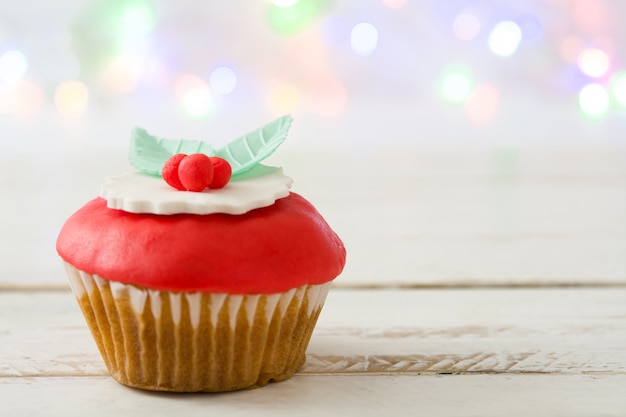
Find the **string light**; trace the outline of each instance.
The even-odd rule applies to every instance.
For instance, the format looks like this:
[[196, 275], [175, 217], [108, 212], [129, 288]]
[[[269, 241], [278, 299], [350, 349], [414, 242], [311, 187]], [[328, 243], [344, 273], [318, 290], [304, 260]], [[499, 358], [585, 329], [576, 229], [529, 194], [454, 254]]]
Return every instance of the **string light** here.
[[522, 39], [522, 32], [519, 26], [515, 22], [509, 21], [504, 21], [497, 24], [490, 33], [488, 39], [488, 45], [490, 49], [495, 55], [503, 57], [508, 57], [514, 54], [518, 48]]

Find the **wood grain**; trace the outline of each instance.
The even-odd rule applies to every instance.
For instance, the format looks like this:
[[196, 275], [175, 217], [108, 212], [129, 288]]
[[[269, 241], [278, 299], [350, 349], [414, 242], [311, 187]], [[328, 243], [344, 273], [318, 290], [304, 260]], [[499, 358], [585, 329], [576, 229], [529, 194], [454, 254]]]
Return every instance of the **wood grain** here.
[[[587, 374], [626, 373], [626, 289], [571, 289], [429, 290], [332, 290], [308, 349], [307, 361], [300, 374], [355, 374], [540, 373]], [[89, 376], [106, 375], [106, 370], [70, 292], [0, 293], [0, 376]]]
[[53, 245], [62, 222], [72, 211], [96, 194], [103, 177], [127, 169], [126, 149], [105, 154], [0, 155], [0, 167], [25, 174], [17, 188], [11, 176], [0, 177], [6, 201], [0, 208], [0, 415], [22, 416], [55, 415], [229, 415], [316, 416], [320, 414], [354, 416], [402, 415], [429, 416], [626, 416], [626, 150], [498, 150], [474, 152], [430, 152], [415, 149], [338, 151], [333, 153], [291, 152], [273, 161], [296, 179], [293, 189], [311, 200], [343, 238], [349, 250], [346, 271], [334, 284], [311, 341], [306, 363], [293, 379], [258, 390], [218, 395], [164, 395], [128, 389], [110, 379], [68, 285]]
[[356, 417], [383, 416], [390, 415], [436, 417], [520, 417], [539, 416], [562, 417], [623, 417], [626, 406], [626, 375], [604, 375], [600, 376], [539, 374], [509, 375], [400, 375], [304, 375], [300, 374], [286, 381], [269, 385], [261, 389], [220, 394], [175, 394], [153, 393], [130, 389], [117, 383], [109, 377], [70, 377], [0, 378], [0, 397], [3, 401], [3, 413], [9, 416], [32, 417], [56, 415], [68, 417], [127, 415], [173, 416], [182, 415], [191, 417], [213, 415], [233, 417], [247, 416], [302, 417], [317, 417], [321, 415]]

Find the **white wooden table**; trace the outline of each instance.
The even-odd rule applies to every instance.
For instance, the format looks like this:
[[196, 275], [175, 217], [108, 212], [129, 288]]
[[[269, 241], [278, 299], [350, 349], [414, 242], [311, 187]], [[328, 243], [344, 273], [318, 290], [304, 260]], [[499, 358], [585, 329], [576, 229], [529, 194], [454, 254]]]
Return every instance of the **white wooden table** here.
[[[219, 394], [167, 394], [146, 392], [121, 386], [109, 377], [71, 293], [54, 250], [54, 239], [63, 220], [83, 202], [94, 196], [103, 176], [118, 173], [126, 164], [122, 151], [100, 152], [97, 157], [85, 159], [79, 154], [1, 156], [3, 201], [0, 207], [0, 416], [78, 415], [225, 416], [263, 415], [282, 416], [626, 416], [626, 150], [433, 152], [406, 150], [344, 154], [281, 153], [279, 162], [296, 180], [294, 188], [314, 203], [344, 240], [350, 256], [344, 273], [334, 284], [309, 347], [307, 363], [292, 379], [256, 390]], [[25, 172], [19, 181], [8, 173]]]

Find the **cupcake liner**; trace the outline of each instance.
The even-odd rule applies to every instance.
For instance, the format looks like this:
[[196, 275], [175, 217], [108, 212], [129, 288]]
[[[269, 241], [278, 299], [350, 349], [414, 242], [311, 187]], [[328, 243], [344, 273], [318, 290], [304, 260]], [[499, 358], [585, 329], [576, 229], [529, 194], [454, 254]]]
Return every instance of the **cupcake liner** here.
[[207, 391], [214, 392], [261, 387], [270, 382], [284, 380], [292, 376], [304, 363], [307, 346], [331, 283], [307, 285], [276, 294], [237, 295], [218, 293], [196, 293], [158, 291], [112, 281], [81, 271], [66, 262], [65, 266], [72, 290], [79, 304], [109, 372], [118, 382], [133, 387], [153, 390], [186, 392]]

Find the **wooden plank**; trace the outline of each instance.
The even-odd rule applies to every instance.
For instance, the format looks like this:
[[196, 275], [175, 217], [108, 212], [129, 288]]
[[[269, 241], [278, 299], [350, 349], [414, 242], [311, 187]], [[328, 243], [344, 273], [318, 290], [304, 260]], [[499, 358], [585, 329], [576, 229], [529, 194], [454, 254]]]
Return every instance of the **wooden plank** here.
[[286, 381], [269, 385], [261, 389], [221, 394], [175, 394], [153, 393], [126, 388], [107, 377], [78, 377], [0, 378], [0, 398], [3, 415], [32, 417], [56, 415], [68, 417], [78, 416], [149, 415], [154, 417], [183, 415], [190, 416], [222, 415], [231, 417], [269, 415], [277, 417], [334, 415], [366, 417], [371, 416], [417, 416], [516, 417], [549, 416], [554, 417], [623, 416], [626, 409], [626, 375], [530, 375], [425, 375], [417, 376], [401, 375], [357, 376], [335, 375], [297, 375]]
[[[295, 180], [294, 189], [312, 201], [343, 238], [348, 249], [348, 264], [337, 285], [517, 285], [614, 285], [626, 282], [626, 150], [615, 150], [436, 152], [402, 148], [386, 150], [335, 151], [327, 153], [287, 152], [269, 161], [283, 166]], [[54, 248], [56, 236], [64, 220], [87, 200], [96, 196], [103, 178], [128, 169], [125, 149], [108, 151], [0, 156], [0, 165], [9, 172], [23, 172], [18, 188], [9, 174], [0, 179], [6, 204], [0, 205], [0, 287], [47, 286], [66, 287], [67, 283]]]
[[[563, 289], [419, 290], [344, 290], [335, 288], [331, 291], [308, 350], [308, 360], [301, 370], [301, 374], [478, 373], [532, 373], [601, 374], [626, 372], [626, 288], [600, 289]], [[9, 292], [0, 294], [0, 376], [52, 376], [105, 375], [106, 371], [70, 292]]]

